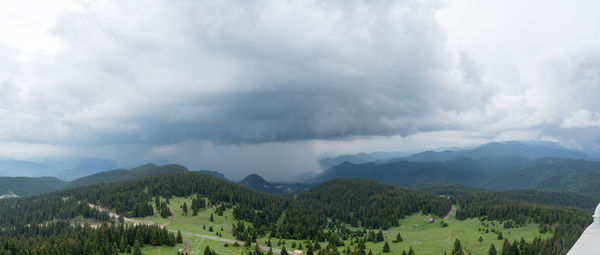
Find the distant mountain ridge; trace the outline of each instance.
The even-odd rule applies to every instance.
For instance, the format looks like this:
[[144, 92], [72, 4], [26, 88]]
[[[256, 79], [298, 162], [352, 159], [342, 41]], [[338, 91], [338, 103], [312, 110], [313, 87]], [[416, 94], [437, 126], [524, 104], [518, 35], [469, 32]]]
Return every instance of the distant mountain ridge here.
[[0, 195], [10, 194], [13, 193], [20, 196], [25, 196], [48, 192], [56, 190], [62, 188], [67, 182], [54, 177], [0, 177]]
[[173, 164], [171, 165], [158, 166], [154, 164], [147, 164], [128, 170], [124, 169], [120, 169], [102, 172], [79, 178], [66, 184], [65, 188], [69, 188], [94, 184], [115, 182], [131, 180], [149, 176], [178, 172], [186, 172], [189, 170], [182, 166]]
[[546, 157], [563, 158], [584, 159], [591, 160], [595, 158], [583, 152], [568, 149], [553, 143], [527, 143], [515, 141], [508, 141], [506, 142], [497, 142], [487, 143], [471, 149], [457, 150], [453, 151], [447, 150], [439, 152], [432, 151], [428, 151], [414, 154], [407, 157], [399, 158], [395, 158], [379, 161], [381, 163], [387, 163], [397, 161], [410, 161], [425, 162], [444, 161], [456, 159], [463, 157], [478, 159], [482, 158], [489, 159], [500, 158], [510, 156], [517, 156], [532, 159], [536, 159]]
[[386, 152], [364, 153], [341, 155], [334, 157], [328, 157], [320, 159], [319, 162], [323, 169], [327, 169], [345, 162], [349, 162], [355, 164], [359, 164], [371, 162], [382, 163], [388, 163], [400, 161], [423, 162], [437, 162], [451, 160], [455, 160], [461, 158], [484, 159], [494, 159], [512, 156], [516, 156], [531, 159], [536, 159], [546, 157], [597, 160], [599, 159], [584, 152], [569, 149], [552, 142], [533, 142], [511, 141], [493, 142], [480, 145], [473, 148], [458, 149], [438, 151], [427, 151], [411, 154], [399, 152]]
[[522, 189], [529, 189], [559, 191], [573, 191], [594, 196], [600, 196], [600, 162], [580, 159], [558, 158], [542, 158], [534, 160], [520, 157], [512, 156], [494, 159], [482, 159], [462, 158], [451, 160], [432, 162], [422, 162], [400, 161], [388, 163], [374, 163], [354, 164], [347, 162], [330, 168], [313, 180], [318, 183], [332, 179], [347, 177], [365, 178], [402, 186], [411, 186], [430, 182], [459, 184], [495, 190]]
[[[103, 183], [109, 183], [127, 181], [152, 176], [180, 172], [188, 172], [189, 170], [182, 166], [173, 164], [160, 166], [153, 164], [146, 164], [144, 165], [130, 169], [118, 169], [96, 173], [68, 182], [59, 179], [55, 177], [0, 177], [0, 195], [13, 193], [19, 196], [26, 196], [50, 192], [58, 190]], [[207, 173], [212, 175], [212, 173]]]
[[337, 165], [344, 162], [348, 162], [357, 164], [371, 162], [382, 159], [386, 159], [406, 156], [410, 153], [398, 152], [380, 152], [366, 153], [362, 152], [355, 154], [341, 155], [334, 157], [328, 157], [320, 159], [319, 162], [320, 166], [324, 169]]

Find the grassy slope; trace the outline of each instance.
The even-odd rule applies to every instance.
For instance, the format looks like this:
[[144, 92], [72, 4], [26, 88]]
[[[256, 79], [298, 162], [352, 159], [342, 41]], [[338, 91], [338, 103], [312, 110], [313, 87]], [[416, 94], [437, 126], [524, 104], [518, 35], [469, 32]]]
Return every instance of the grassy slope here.
[[[499, 250], [504, 242], [496, 239], [497, 234], [491, 232], [486, 234], [482, 231], [478, 231], [479, 227], [485, 230], [478, 219], [470, 219], [463, 221], [456, 220], [453, 215], [448, 219], [448, 228], [441, 228], [440, 223], [425, 223], [426, 215], [416, 214], [400, 220], [400, 226], [389, 229], [383, 232], [390, 245], [392, 252], [388, 254], [398, 254], [412, 246], [416, 253], [420, 255], [427, 254], [442, 254], [446, 251], [451, 251], [454, 240], [458, 238], [467, 252], [474, 254], [486, 254], [492, 241]], [[191, 216], [191, 209], [187, 216], [183, 216], [181, 206], [185, 200], [189, 206], [191, 202], [191, 196], [187, 198], [175, 197], [170, 200], [170, 208], [174, 215], [172, 219], [164, 219], [159, 216], [145, 217], [143, 220], [161, 224], [168, 223], [166, 228], [185, 232], [216, 236], [215, 232], [208, 232], [209, 225], [219, 232], [223, 226], [223, 238], [234, 239], [231, 233], [231, 225], [237, 222], [233, 217], [231, 209], [226, 210], [223, 216], [214, 215], [215, 206], [199, 211], [198, 216]], [[246, 252], [246, 247], [224, 247], [224, 243], [185, 235], [189, 245], [188, 250], [189, 254], [203, 254], [205, 245], [208, 245], [219, 254], [238, 254]], [[505, 238], [510, 240], [523, 238], [530, 240], [539, 235], [538, 224], [529, 224], [521, 228], [504, 229], [497, 222], [495, 229], [502, 232]], [[175, 254], [178, 249], [171, 247], [157, 247], [145, 246], [142, 251], [146, 254]], [[367, 250], [371, 249], [375, 255], [381, 253], [383, 243], [367, 243]], [[399, 231], [405, 242], [395, 243], [391, 242]], [[286, 249], [292, 250], [291, 245], [292, 241], [305, 244], [299, 240], [286, 240]], [[282, 248], [277, 245], [278, 239], [271, 239], [274, 248]], [[477, 242], [480, 235], [485, 239], [482, 243]], [[211, 212], [214, 216], [214, 222], [209, 222]], [[263, 245], [266, 241], [264, 238], [258, 241]], [[552, 233], [547, 233], [541, 237], [549, 237]], [[327, 243], [321, 243], [324, 248]], [[339, 247], [340, 251], [346, 247]], [[345, 244], [349, 245], [350, 239]], [[206, 229], [201, 228], [205, 225]]]

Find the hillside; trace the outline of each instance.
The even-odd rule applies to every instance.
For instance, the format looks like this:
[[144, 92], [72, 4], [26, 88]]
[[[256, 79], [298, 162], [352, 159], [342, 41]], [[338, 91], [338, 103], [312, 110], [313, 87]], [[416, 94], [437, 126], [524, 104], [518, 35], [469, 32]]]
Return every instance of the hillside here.
[[44, 193], [56, 190], [64, 186], [66, 182], [57, 178], [53, 177], [0, 177], [0, 195], [8, 194], [13, 193], [19, 196], [27, 196], [37, 194]]
[[506, 157], [497, 159], [480, 159], [462, 158], [440, 162], [418, 162], [400, 161], [389, 163], [374, 163], [354, 164], [347, 162], [341, 164], [333, 167], [327, 170], [311, 181], [322, 182], [331, 179], [347, 177], [355, 177], [381, 181], [392, 184], [403, 186], [411, 186], [422, 183], [435, 182], [462, 184], [473, 186], [479, 186], [483, 181], [494, 178], [505, 173], [522, 167], [528, 163], [528, 159], [517, 157]]
[[600, 198], [590, 196], [575, 192], [554, 191], [534, 190], [518, 190], [496, 191], [492, 191], [484, 189], [457, 184], [433, 183], [425, 183], [410, 187], [410, 189], [416, 190], [436, 195], [449, 195], [455, 198], [472, 194], [487, 194], [494, 197], [509, 200], [549, 205], [572, 207], [578, 207], [583, 209], [592, 210], [597, 206], [600, 201]]
[[276, 193], [277, 191], [275, 187], [270, 183], [265, 180], [260, 176], [256, 174], [251, 174], [246, 177], [240, 181], [238, 183], [242, 185], [262, 192], [269, 193]]
[[532, 160], [520, 157], [511, 156], [497, 159], [479, 159], [463, 158], [438, 162], [422, 162], [400, 161], [388, 163], [374, 163], [354, 164], [346, 162], [330, 168], [311, 181], [316, 182], [321, 182], [331, 179], [346, 177], [355, 177], [376, 180], [402, 186], [411, 186], [430, 182], [460, 184], [495, 190], [528, 189], [559, 191], [572, 191], [594, 196], [600, 196], [600, 162], [579, 159], [557, 158], [543, 158]]
[[[19, 232], [13, 232], [10, 227], [0, 232], [0, 238], [19, 236], [11, 241], [15, 247], [31, 247], [24, 242], [36, 234], [26, 226], [39, 224], [51, 220], [57, 222], [49, 226], [37, 227], [36, 231], [55, 231], [53, 236], [66, 240], [72, 238], [85, 238], [97, 236], [95, 231], [111, 231], [118, 236], [124, 235], [115, 228], [72, 228], [68, 221], [76, 218], [101, 222], [111, 221], [107, 213], [90, 207], [84, 202], [90, 202], [111, 209], [129, 221], [142, 220], [167, 225], [171, 229], [211, 236], [216, 234], [199, 226], [216, 227], [229, 238], [236, 238], [239, 242], [273, 238], [275, 247], [282, 248], [282, 244], [275, 244], [276, 240], [306, 244], [302, 250], [306, 250], [309, 244], [306, 240], [316, 240], [331, 253], [333, 249], [343, 249], [356, 239], [366, 247], [380, 251], [384, 241], [390, 241], [401, 231], [407, 242], [403, 243], [392, 243], [393, 254], [398, 254], [411, 244], [424, 254], [441, 252], [452, 248], [447, 240], [449, 235], [465, 238], [466, 249], [479, 252], [488, 248], [491, 242], [486, 240], [486, 247], [475, 246], [477, 235], [493, 237], [496, 233], [485, 233], [484, 226], [489, 230], [502, 229], [509, 238], [526, 238], [523, 250], [542, 250], [547, 254], [560, 254], [571, 245], [589, 221], [589, 211], [575, 208], [565, 208], [515, 200], [517, 196], [524, 199], [556, 198], [558, 193], [529, 194], [519, 191], [515, 193], [495, 192], [481, 192], [477, 189], [455, 185], [433, 188], [437, 185], [421, 185], [423, 191], [408, 189], [375, 181], [353, 178], [333, 179], [292, 196], [265, 194], [202, 172], [177, 171], [133, 180], [86, 186], [35, 196], [0, 201], [0, 226], [20, 226]], [[455, 218], [447, 221], [452, 226], [445, 228], [439, 224], [423, 225], [428, 217], [442, 218], [452, 212], [450, 201], [445, 197], [448, 193], [429, 194], [426, 187], [430, 190], [461, 190], [465, 192], [453, 196], [460, 205]], [[164, 243], [175, 245], [171, 241], [157, 242], [143, 238], [146, 252], [155, 251], [150, 247]], [[432, 245], [421, 245], [424, 234], [437, 238]], [[451, 229], [474, 232], [467, 235], [452, 233]], [[46, 239], [40, 239], [38, 247], [45, 249]], [[203, 237], [199, 235], [190, 236], [186, 235], [188, 241]], [[142, 171], [155, 173], [156, 169], [149, 166]], [[78, 243], [67, 243], [65, 247], [77, 247]], [[238, 250], [235, 246], [231, 248], [220, 248], [225, 254], [228, 249]], [[539, 229], [553, 228], [551, 233]], [[115, 244], [108, 244], [109, 248], [118, 245], [118, 238]], [[349, 228], [342, 222], [358, 228]], [[557, 200], [572, 199], [566, 196]], [[159, 231], [159, 229], [149, 229], [144, 231]], [[376, 234], [381, 229], [383, 234]], [[502, 241], [495, 241], [497, 246]], [[190, 212], [199, 210], [198, 214]]]
[[185, 167], [178, 165], [172, 165], [158, 166], [154, 164], [147, 164], [128, 170], [124, 169], [120, 169], [102, 172], [79, 178], [70, 182], [65, 185], [65, 188], [70, 188], [89, 185], [103, 183], [107, 183], [125, 181], [132, 180], [144, 177], [177, 172], [184, 172], [188, 171]]
[[259, 191], [267, 193], [276, 194], [289, 193], [293, 193], [301, 191], [313, 186], [312, 184], [296, 183], [290, 183], [292, 184], [284, 183], [271, 183], [265, 180], [260, 176], [256, 174], [251, 174], [246, 177], [237, 183], [242, 185], [253, 189]]
[[589, 161], [577, 159], [542, 158], [531, 162], [519, 169], [507, 173], [486, 183], [490, 187], [496, 189], [536, 189], [562, 191], [575, 191], [594, 196], [600, 196], [600, 162], [596, 161]]

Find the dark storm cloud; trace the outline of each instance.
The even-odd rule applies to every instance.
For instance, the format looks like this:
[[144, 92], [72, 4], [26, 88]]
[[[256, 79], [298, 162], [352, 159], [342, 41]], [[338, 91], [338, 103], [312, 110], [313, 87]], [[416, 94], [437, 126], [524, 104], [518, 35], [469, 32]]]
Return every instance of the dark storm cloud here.
[[371, 2], [367, 1], [262, 1], [252, 4], [243, 1], [185, 2], [139, 2], [90, 4], [83, 13], [64, 15], [53, 30], [62, 40], [66, 48], [46, 63], [35, 65], [36, 71], [50, 75], [42, 81], [33, 81], [29, 109], [41, 118], [21, 121], [33, 125], [40, 122], [48, 124], [48, 130], [37, 136], [27, 135], [28, 139], [64, 143], [150, 143], [165, 144], [193, 140], [208, 140], [226, 144], [315, 139], [347, 139], [353, 136], [369, 136], [408, 135], [416, 132], [451, 128], [461, 126], [442, 116], [447, 113], [458, 113], [482, 106], [490, 94], [481, 81], [476, 66], [465, 53], [455, 54], [446, 47], [444, 32], [433, 16], [437, 7], [434, 2], [392, 1]]

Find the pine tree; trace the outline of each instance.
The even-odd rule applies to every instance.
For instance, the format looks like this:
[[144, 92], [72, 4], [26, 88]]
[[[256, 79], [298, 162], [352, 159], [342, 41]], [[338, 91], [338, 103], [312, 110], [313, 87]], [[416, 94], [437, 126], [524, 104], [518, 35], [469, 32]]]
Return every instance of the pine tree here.
[[184, 216], [185, 215], [187, 215], [188, 211], [187, 204], [185, 201], [183, 204], [183, 208], [182, 208]]
[[210, 218], [210, 222], [214, 222], [214, 218], [212, 213], [211, 212]]
[[206, 248], [205, 246], [204, 255], [212, 255], [212, 252], [209, 246], [207, 244]]
[[504, 239], [502, 233], [503, 232], [499, 232], [497, 238], [499, 240], [503, 240]]
[[385, 240], [384, 239], [383, 234], [381, 230], [379, 230], [376, 237], [376, 242], [380, 242]]
[[284, 246], [281, 251], [280, 254], [281, 255], [289, 255], [285, 247], [286, 246]]
[[385, 253], [391, 252], [390, 251], [389, 243], [386, 241], [383, 247], [382, 251]]
[[411, 245], [409, 249], [408, 255], [415, 255], [414, 251]]
[[451, 255], [464, 255], [464, 250], [463, 252], [462, 246], [459, 240], [457, 239], [456, 238], [454, 245], [453, 251], [452, 251]]
[[267, 255], [273, 255], [273, 251], [272, 248], [269, 248], [269, 252], [268, 250]]
[[497, 251], [493, 243], [490, 246], [490, 248], [488, 252], [488, 255], [497, 255]]
[[502, 251], [502, 255], [514, 255], [513, 251], [512, 246], [508, 240], [509, 239], [505, 239], [503, 244]]
[[403, 240], [403, 239], [400, 233], [398, 233], [396, 239], [397, 242], [402, 242]]
[[179, 232], [178, 230], [176, 239], [177, 243], [182, 243], [183, 241], [183, 239], [180, 230]]
[[481, 243], [484, 241], [484, 240], [481, 235], [478, 240], [480, 244]]
[[140, 244], [139, 240], [136, 240], [134, 244], [134, 248], [133, 255], [142, 255], [142, 253], [140, 249]]
[[261, 255], [263, 254], [262, 251], [261, 251], [259, 246], [257, 242], [255, 245], [255, 248], [254, 255]]

